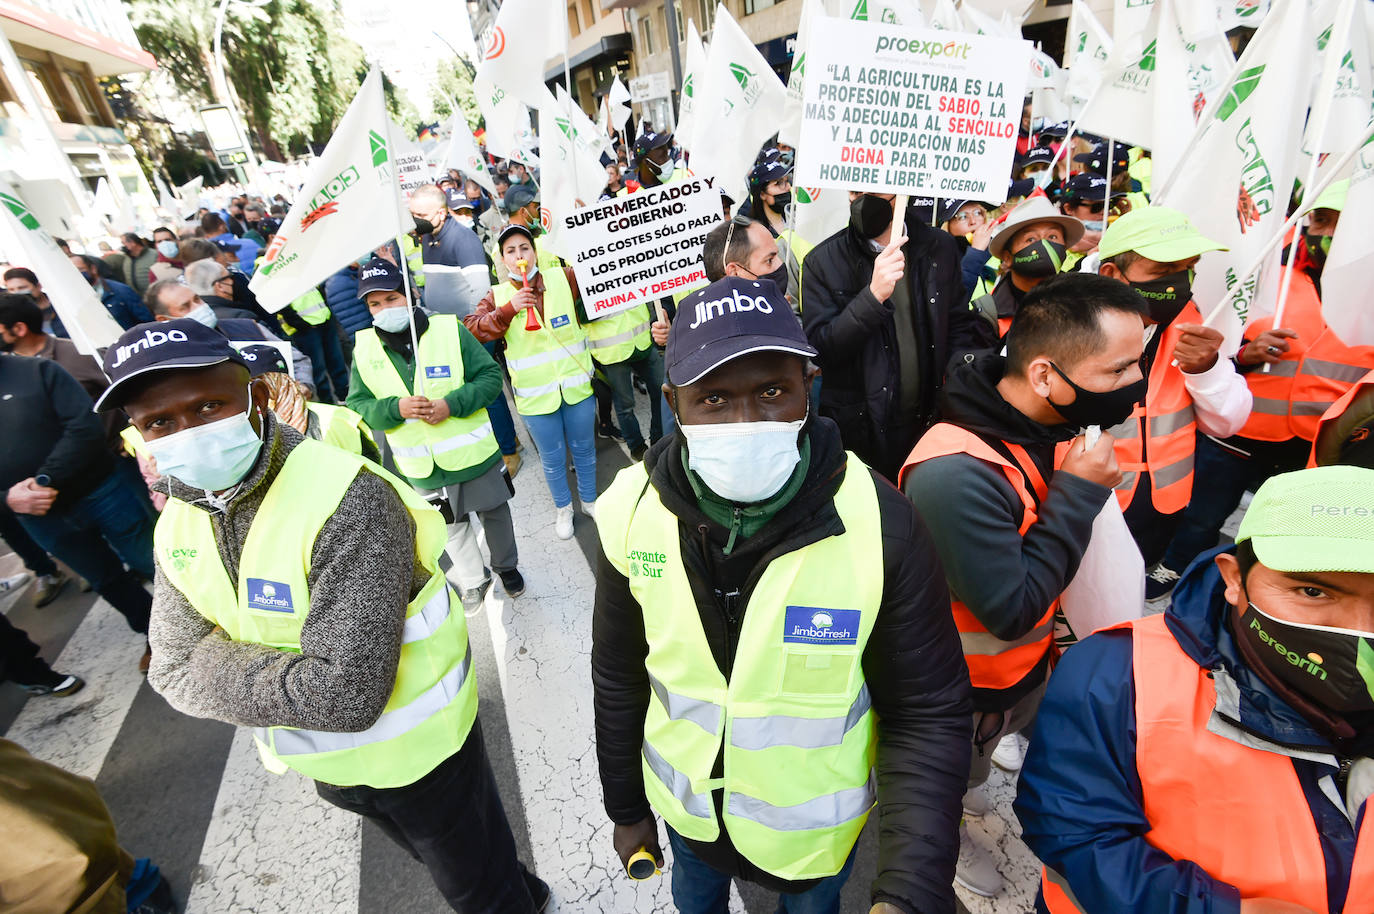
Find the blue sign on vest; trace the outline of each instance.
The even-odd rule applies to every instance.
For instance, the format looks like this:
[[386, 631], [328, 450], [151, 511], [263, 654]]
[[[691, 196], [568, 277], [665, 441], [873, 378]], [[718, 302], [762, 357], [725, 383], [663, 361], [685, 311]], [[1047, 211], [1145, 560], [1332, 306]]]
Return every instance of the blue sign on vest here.
[[294, 608], [289, 585], [263, 579], [249, 577], [247, 581], [248, 608], [293, 614]]
[[568, 325], [570, 321], [569, 317], [566, 315], [556, 315], [550, 320], [550, 325], [554, 330]]
[[438, 366], [426, 366], [425, 371], [425, 375], [426, 379], [445, 379], [451, 377], [450, 367], [446, 365]]
[[856, 609], [833, 609], [788, 605], [785, 610], [783, 641], [788, 643], [828, 645], [855, 645], [859, 634], [861, 611]]

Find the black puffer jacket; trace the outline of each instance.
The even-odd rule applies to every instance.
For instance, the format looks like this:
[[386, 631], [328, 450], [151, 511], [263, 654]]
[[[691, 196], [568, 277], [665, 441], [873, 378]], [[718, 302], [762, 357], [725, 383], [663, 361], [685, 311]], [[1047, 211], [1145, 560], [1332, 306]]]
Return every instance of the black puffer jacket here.
[[[872, 894], [908, 912], [954, 912], [951, 884], [958, 852], [957, 829], [970, 756], [972, 713], [968, 673], [949, 609], [947, 588], [928, 533], [904, 496], [876, 476], [883, 543], [884, 592], [878, 618], [863, 656], [863, 670], [880, 724], [876, 766], [880, 820], [878, 874]], [[680, 459], [681, 438], [673, 434], [654, 446], [645, 457], [650, 479], [666, 507], [679, 518], [680, 547], [704, 632], [718, 666], [728, 679], [734, 662], [743, 615], [755, 583], [773, 558], [844, 531], [832, 500], [846, 472], [871, 472], [846, 456], [833, 423], [817, 418], [808, 425], [812, 458], [801, 491], [756, 534], [736, 543], [729, 556], [722, 552], [729, 533], [700, 512]], [[650, 687], [644, 663], [648, 652], [642, 610], [630, 592], [628, 580], [601, 554], [598, 568], [592, 655], [598, 753], [607, 813], [618, 824], [632, 824], [650, 814], [641, 772], [641, 748]], [[712, 844], [689, 842], [700, 857], [718, 870], [779, 890], [799, 891], [815, 883], [790, 883], [756, 869], [724, 836]]]
[[801, 288], [801, 312], [805, 332], [819, 353], [817, 361], [824, 373], [819, 412], [838, 423], [845, 446], [892, 481], [920, 434], [932, 423], [937, 395], [950, 359], [957, 353], [991, 346], [996, 338], [968, 307], [963, 287], [959, 246], [952, 236], [912, 218], [907, 218], [906, 271], [921, 352], [920, 403], [915, 415], [896, 415], [899, 384], [899, 362], [892, 302], [877, 300], [869, 289], [876, 252], [849, 226], [817, 245], [805, 259]]

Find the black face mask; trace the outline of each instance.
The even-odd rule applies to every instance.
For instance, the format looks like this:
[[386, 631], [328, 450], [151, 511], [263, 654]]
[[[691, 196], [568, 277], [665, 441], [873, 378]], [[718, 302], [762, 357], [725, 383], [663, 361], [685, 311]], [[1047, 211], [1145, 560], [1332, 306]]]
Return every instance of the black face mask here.
[[850, 225], [865, 239], [876, 238], [891, 226], [893, 218], [893, 202], [868, 194], [863, 194], [850, 203]]
[[787, 208], [793, 204], [793, 196], [791, 190], [785, 193], [775, 194], [773, 203], [771, 205], [774, 210], [780, 213], [785, 212]]
[[1066, 246], [1058, 242], [1040, 239], [1029, 243], [1012, 254], [1012, 271], [1026, 278], [1046, 278], [1054, 275], [1061, 269], [1067, 250]]
[[1195, 272], [1190, 269], [1184, 269], [1147, 282], [1130, 282], [1131, 287], [1144, 297], [1148, 304], [1151, 319], [1157, 323], [1166, 326], [1172, 322], [1192, 298], [1191, 284]]
[[436, 230], [436, 226], [429, 220], [417, 217], [412, 217], [415, 225], [415, 230], [418, 234], [422, 235], [433, 234]]
[[755, 280], [772, 280], [777, 287], [780, 294], [786, 295], [788, 289], [789, 275], [786, 263], [784, 262], [775, 270], [766, 274], [754, 274]]
[[1129, 417], [1134, 408], [1146, 395], [1148, 380], [1143, 377], [1138, 381], [1125, 387], [1103, 392], [1088, 391], [1076, 384], [1056, 365], [1051, 361], [1051, 367], [1075, 391], [1076, 397], [1073, 402], [1061, 405], [1049, 399], [1049, 404], [1071, 425], [1083, 428], [1095, 425], [1105, 430], [1121, 423]]

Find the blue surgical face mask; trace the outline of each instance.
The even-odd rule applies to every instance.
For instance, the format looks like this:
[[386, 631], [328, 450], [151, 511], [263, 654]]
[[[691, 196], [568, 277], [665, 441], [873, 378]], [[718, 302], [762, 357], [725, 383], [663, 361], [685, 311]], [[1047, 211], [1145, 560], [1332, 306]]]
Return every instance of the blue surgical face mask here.
[[218, 323], [218, 318], [211, 307], [207, 304], [202, 303], [189, 311], [184, 317], [194, 320], [212, 329], [216, 328]]
[[383, 331], [397, 333], [407, 328], [409, 321], [409, 306], [404, 305], [384, 309], [376, 313], [373, 317], [373, 325]]
[[799, 435], [806, 419], [793, 422], [764, 421], [758, 422], [702, 424], [679, 424], [687, 442], [688, 466], [708, 488], [722, 498], [739, 503], [754, 503], [766, 500], [782, 489], [800, 460]]
[[1082, 220], [1085, 230], [1089, 232], [1094, 232], [1101, 233], [1105, 231], [1106, 225], [1106, 220]]
[[239, 483], [253, 466], [262, 447], [262, 440], [252, 425], [247, 411], [220, 420], [180, 431], [166, 437], [149, 440], [147, 444], [150, 453], [156, 461], [159, 474], [173, 477], [190, 487], [211, 492], [223, 491]]
[[159, 241], [156, 246], [158, 252], [168, 259], [177, 259], [179, 252], [179, 247], [176, 241]]

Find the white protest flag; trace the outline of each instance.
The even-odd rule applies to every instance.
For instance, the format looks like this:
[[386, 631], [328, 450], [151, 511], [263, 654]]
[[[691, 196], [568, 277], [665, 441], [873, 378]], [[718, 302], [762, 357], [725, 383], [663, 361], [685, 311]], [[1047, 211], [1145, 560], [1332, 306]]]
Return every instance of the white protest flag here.
[[160, 172], [154, 172], [154, 182], [158, 192], [158, 206], [169, 214], [177, 214], [178, 205], [175, 197]]
[[583, 111], [568, 95], [565, 89], [559, 84], [556, 103], [539, 111], [542, 171], [541, 202], [541, 221], [547, 235], [540, 241], [562, 257], [570, 258], [561, 229], [563, 219], [579, 207], [596, 202], [605, 183], [606, 174], [599, 157], [605, 148], [603, 137]]
[[693, 134], [692, 170], [698, 175], [717, 178], [717, 186], [734, 199], [741, 202], [747, 195], [747, 175], [764, 140], [774, 133], [781, 118], [786, 98], [786, 89], [754, 45], [722, 3], [717, 9], [716, 23], [707, 57]]
[[923, 27], [925, 18], [915, 0], [856, 0], [847, 15], [853, 20], [879, 22], [889, 24], [903, 25], [909, 27]]
[[502, 88], [497, 87], [478, 77], [474, 82], [474, 91], [486, 125], [486, 145], [493, 155], [522, 162], [537, 167], [538, 161], [531, 151], [530, 140], [531, 135], [529, 113], [524, 103]]
[[1224, 35], [1224, 30], [1221, 25], [1217, 0], [1187, 0], [1178, 4], [1175, 10], [1181, 33], [1185, 41], [1191, 43], [1208, 39], [1220, 34]]
[[563, 7], [548, 0], [505, 0], [499, 8], [483, 59], [477, 68], [476, 79], [510, 94], [532, 108], [539, 109], [553, 101], [543, 78], [545, 61], [566, 53], [568, 38], [566, 12]]
[[631, 112], [631, 94], [628, 89], [621, 81], [618, 73], [614, 76], [606, 99], [611, 126], [618, 131], [623, 131], [627, 120]]
[[1370, 119], [1374, 93], [1374, 74], [1371, 70], [1368, 18], [1366, 0], [1338, 0], [1326, 11], [1332, 20], [1329, 25], [1318, 19], [1317, 46], [1322, 62], [1304, 139], [1304, 151], [1308, 154], [1342, 152], [1359, 142]]
[[98, 350], [113, 344], [123, 331], [104, 306], [90, 285], [58, 247], [14, 189], [0, 180], [0, 255], [14, 265], [27, 267], [34, 272], [72, 341], [82, 353], [100, 359]]
[[1021, 35], [1019, 24], [1013, 20], [1010, 14], [1004, 11], [995, 17], [965, 2], [959, 10], [965, 25], [964, 31], [977, 34], [1014, 39], [1019, 39]]
[[490, 193], [495, 194], [495, 188], [490, 171], [475, 139], [462, 113], [455, 112], [450, 121], [450, 143], [445, 162], [445, 168], [459, 170], [464, 176], [473, 180]]
[[1068, 72], [1065, 89], [1070, 101], [1081, 105], [1088, 101], [1103, 78], [1113, 46], [1112, 38], [1084, 0], [1073, 0], [1069, 31], [1068, 50], [1066, 54], [1066, 65]]
[[1151, 150], [1154, 173], [1162, 179], [1178, 164], [1195, 129], [1197, 117], [1201, 110], [1196, 104], [1197, 95], [1190, 86], [1192, 57], [1182, 37], [1176, 14], [1180, 0], [1155, 0], [1158, 25], [1155, 48], [1155, 70], [1150, 81], [1152, 115], [1149, 138], [1141, 143]]
[[248, 287], [269, 312], [279, 311], [357, 256], [413, 228], [413, 223], [399, 195], [394, 160], [395, 150], [382, 91], [381, 70], [370, 71], [321, 155], [312, 161], [300, 192], [267, 250]]
[[952, 31], [962, 31], [963, 24], [953, 0], [934, 0], [934, 3], [925, 8], [925, 14], [931, 28]]
[[1032, 53], [1030, 71], [1027, 86], [1032, 98], [1032, 113], [1034, 121], [1047, 122], [1057, 122], [1070, 119], [1072, 114], [1065, 92], [1067, 72], [1060, 69], [1051, 57], [1039, 49]]
[[1342, 341], [1351, 346], [1374, 345], [1374, 311], [1369, 302], [1369, 282], [1370, 264], [1374, 262], [1374, 141], [1364, 146], [1356, 160], [1345, 202], [1322, 272], [1322, 311], [1326, 322]]
[[[1203, 255], [1193, 287], [1196, 300], [1205, 316], [1210, 314], [1281, 227], [1300, 158], [1299, 141], [1307, 105], [1309, 50], [1313, 41], [1306, 0], [1280, 0], [1243, 53], [1230, 91], [1210, 105], [1200, 130], [1173, 174], [1157, 184], [1157, 203], [1185, 212], [1200, 232], [1231, 250]], [[1270, 312], [1274, 308], [1279, 250], [1275, 248], [1270, 261], [1238, 292], [1213, 326], [1226, 333], [1228, 352], [1237, 344], [1245, 318]]]
[[795, 147], [799, 144], [803, 106], [802, 102], [808, 43], [814, 26], [826, 14], [822, 0], [803, 0], [801, 15], [792, 62], [786, 89], [787, 96], [783, 108], [782, 120], [778, 128], [778, 142]]
[[794, 186], [793, 199], [793, 210], [796, 233], [802, 238], [813, 243], [818, 243], [846, 226], [850, 216], [850, 204], [847, 192], [837, 188], [804, 187]]
[[1258, 28], [1269, 13], [1272, 7], [1278, 5], [1270, 0], [1220, 0], [1220, 18], [1222, 27], [1226, 31], [1239, 27]]
[[999, 20], [1005, 17], [1018, 26], [1017, 34], [1010, 37], [1019, 37], [1019, 25], [1025, 21], [1035, 4], [1035, 0], [963, 0], [963, 11], [967, 14], [968, 10], [974, 9], [995, 19]]
[[1153, 123], [1154, 119], [1152, 82], [1157, 74], [1157, 41], [1159, 26], [1159, 4], [1152, 4], [1147, 21], [1138, 31], [1124, 33], [1117, 28], [1111, 53], [1103, 69], [1103, 80], [1080, 116], [1078, 129], [1152, 148], [1154, 140]]
[[105, 177], [99, 177], [94, 193], [94, 211], [112, 219], [119, 213], [119, 206]]
[[[1228, 39], [1224, 33], [1219, 32], [1195, 41], [1189, 41], [1180, 21], [1180, 32], [1188, 43], [1184, 46], [1188, 54], [1188, 90], [1192, 94], [1194, 122], [1200, 119], [1206, 107], [1218, 92], [1223, 91], [1235, 66], [1236, 61]], [[1174, 0], [1173, 8], [1176, 13], [1180, 13], [1189, 4], [1180, 0]]]
[[1153, 12], [1154, 0], [1114, 0], [1113, 6], [1112, 35], [1114, 43], [1118, 44], [1127, 39], [1144, 31]]
[[691, 149], [697, 111], [697, 88], [705, 78], [706, 51], [693, 19], [687, 21], [687, 37], [683, 70], [683, 81], [680, 94], [679, 109], [675, 132], [675, 137], [678, 143], [687, 149]]

